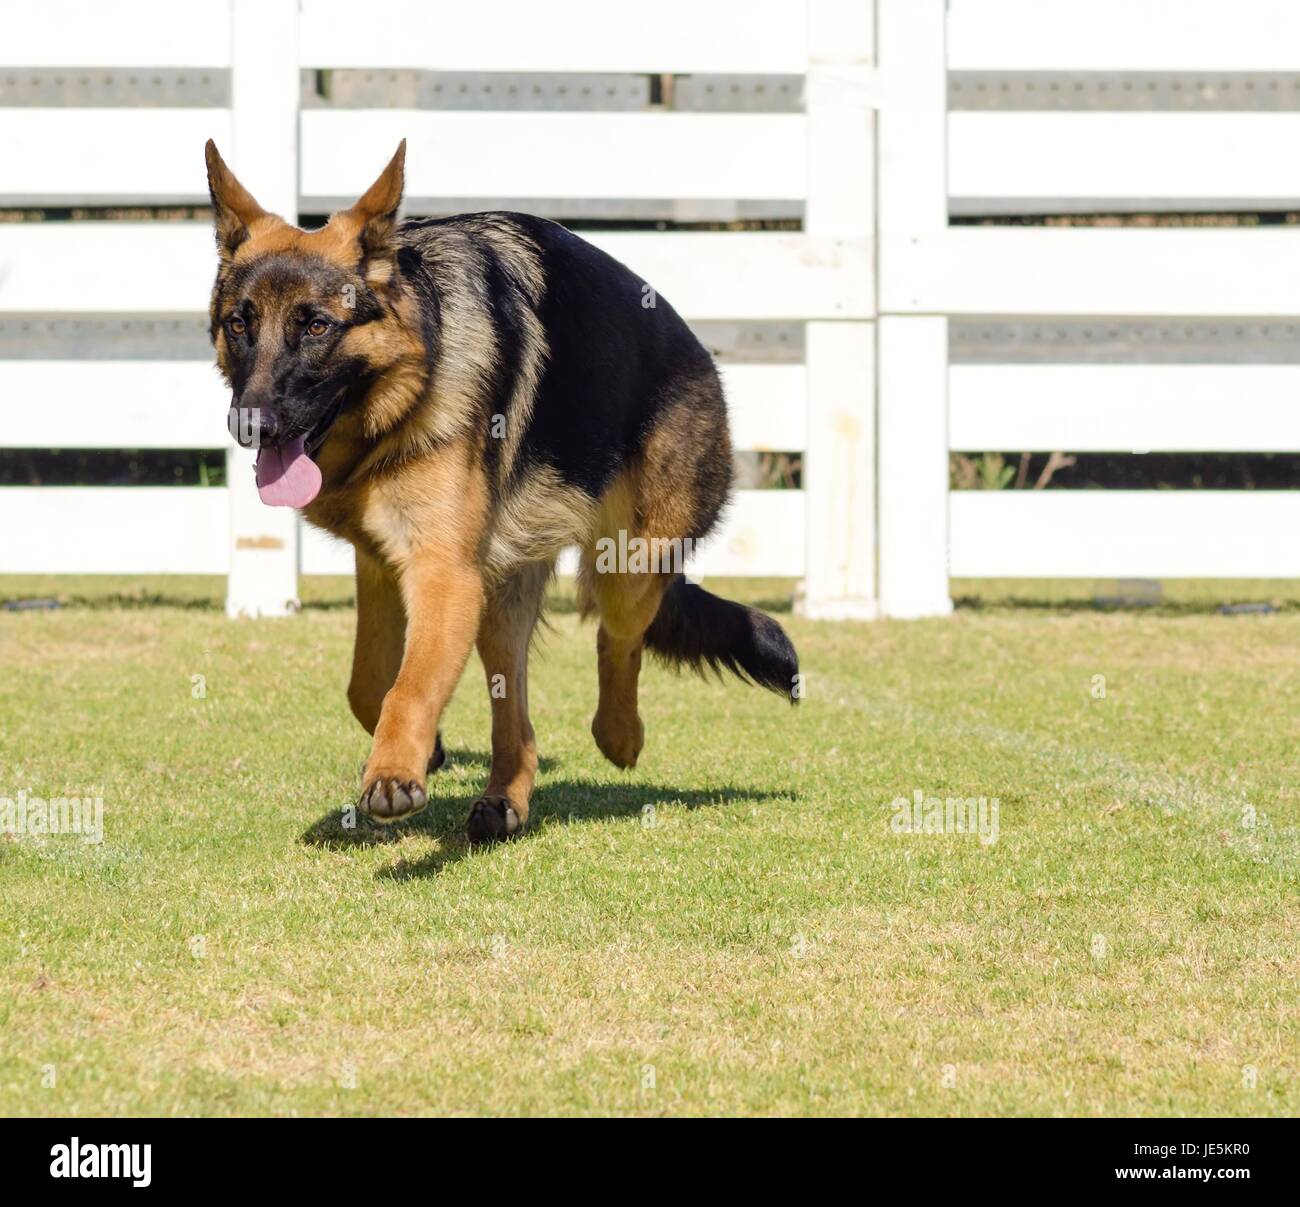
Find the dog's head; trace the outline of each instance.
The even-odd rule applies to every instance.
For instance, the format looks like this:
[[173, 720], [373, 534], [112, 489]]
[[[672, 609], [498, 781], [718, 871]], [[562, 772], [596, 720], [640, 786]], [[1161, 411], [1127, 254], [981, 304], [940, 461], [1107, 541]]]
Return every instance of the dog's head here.
[[210, 307], [211, 333], [219, 366], [233, 392], [229, 422], [238, 442], [258, 449], [257, 480], [262, 500], [273, 505], [305, 507], [321, 489], [321, 474], [313, 459], [340, 413], [359, 400], [376, 376], [390, 366], [384, 362], [392, 341], [375, 338], [372, 328], [392, 313], [390, 291], [396, 276], [394, 234], [403, 189], [405, 141], [376, 181], [352, 208], [334, 214], [324, 228], [307, 233], [264, 210], [225, 164], [212, 141], [206, 143], [206, 158], [219, 261]]

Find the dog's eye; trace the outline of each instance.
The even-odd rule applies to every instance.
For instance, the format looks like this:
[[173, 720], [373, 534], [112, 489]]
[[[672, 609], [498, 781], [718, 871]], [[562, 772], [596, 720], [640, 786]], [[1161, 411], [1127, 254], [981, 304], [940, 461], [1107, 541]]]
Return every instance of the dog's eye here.
[[329, 330], [330, 325], [326, 320], [319, 318], [315, 318], [308, 323], [306, 330], [309, 335], [317, 337], [324, 335]]
[[230, 318], [227, 322], [228, 331], [233, 335], [238, 336], [243, 335], [246, 330], [246, 324], [244, 320], [236, 316]]

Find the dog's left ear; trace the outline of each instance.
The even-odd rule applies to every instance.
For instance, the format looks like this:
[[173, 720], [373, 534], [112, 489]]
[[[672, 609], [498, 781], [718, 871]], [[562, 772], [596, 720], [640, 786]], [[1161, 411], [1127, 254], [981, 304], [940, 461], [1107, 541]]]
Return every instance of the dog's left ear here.
[[370, 257], [387, 249], [396, 226], [397, 216], [404, 190], [404, 162], [407, 142], [403, 139], [389, 163], [378, 178], [351, 208], [334, 215], [330, 224], [338, 223], [353, 234], [361, 246], [364, 255]]

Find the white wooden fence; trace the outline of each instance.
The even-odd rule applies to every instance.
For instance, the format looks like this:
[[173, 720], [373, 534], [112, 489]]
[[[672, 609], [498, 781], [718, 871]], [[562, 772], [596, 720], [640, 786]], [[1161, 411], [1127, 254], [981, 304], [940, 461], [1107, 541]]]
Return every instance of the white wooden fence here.
[[[806, 612], [823, 617], [917, 616], [949, 610], [948, 575], [1300, 576], [1300, 493], [948, 491], [949, 449], [1297, 450], [1296, 369], [1286, 366], [948, 365], [950, 316], [1295, 316], [1300, 309], [1300, 230], [1047, 229], [948, 225], [950, 197], [1300, 197], [1300, 113], [947, 113], [947, 70], [1257, 70], [1300, 68], [1300, 6], [1264, 0], [694, 0], [459, 3], [369, 0], [362, 20], [345, 0], [117, 0], [5, 0], [0, 5], [0, 78], [7, 68], [230, 70], [230, 105], [218, 109], [0, 107], [0, 204], [206, 201], [201, 146], [211, 136], [263, 204], [293, 219], [306, 199], [355, 196], [407, 136], [409, 196], [802, 201], [803, 231], [598, 233], [590, 237], [656, 285], [690, 321], [792, 321], [804, 324], [804, 364], [723, 364], [738, 448], [804, 452], [803, 491], [743, 491], [695, 567], [702, 573], [802, 576]], [[0, 572], [228, 573], [230, 613], [277, 614], [293, 608], [299, 574], [350, 571], [350, 552], [256, 500], [249, 454], [230, 445], [224, 426], [227, 401], [209, 358], [186, 361], [0, 360], [0, 447], [227, 449], [230, 488], [0, 488]], [[537, 112], [300, 108], [300, 69], [781, 74], [805, 77], [802, 112]], [[102, 221], [0, 224], [0, 315], [170, 316], [203, 312], [215, 262], [207, 223]]]
[[1300, 112], [948, 112], [946, 70], [1069, 72], [1260, 72], [1300, 70], [1300, 5], [1274, 0], [958, 0], [879, 1], [879, 599], [883, 612], [897, 616], [938, 615], [949, 609], [948, 575], [1004, 577], [1294, 577], [1300, 574], [1300, 491], [948, 491], [948, 450], [1193, 451], [1300, 452], [1300, 369], [1290, 365], [948, 364], [948, 320], [970, 316], [1267, 319], [1300, 314], [1300, 228], [1074, 228], [949, 225], [952, 197], [1265, 198], [1300, 198]]

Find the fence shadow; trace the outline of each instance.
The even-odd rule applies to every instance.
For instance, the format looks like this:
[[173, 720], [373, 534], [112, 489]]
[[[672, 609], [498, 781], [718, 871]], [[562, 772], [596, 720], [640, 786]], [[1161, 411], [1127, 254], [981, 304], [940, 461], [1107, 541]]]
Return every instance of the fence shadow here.
[[[301, 843], [340, 852], [353, 848], [395, 844], [403, 837], [418, 833], [439, 840], [436, 848], [417, 860], [387, 867], [376, 873], [379, 878], [399, 880], [429, 877], [472, 854], [489, 854], [494, 848], [471, 849], [464, 836], [464, 824], [471, 796], [462, 780], [453, 782], [435, 775], [429, 780], [429, 806], [413, 819], [390, 826], [377, 825], [357, 814], [351, 826], [345, 825], [343, 808], [328, 811], [299, 836]], [[600, 819], [641, 817], [647, 806], [670, 805], [687, 808], [722, 807], [741, 801], [762, 801], [793, 796], [793, 790], [765, 790], [728, 785], [706, 790], [682, 790], [663, 783], [601, 783], [575, 778], [550, 779], [543, 776], [532, 800], [529, 828], [519, 841], [526, 841], [548, 826], [579, 824]], [[476, 751], [456, 753], [457, 761], [487, 769], [488, 755]]]

